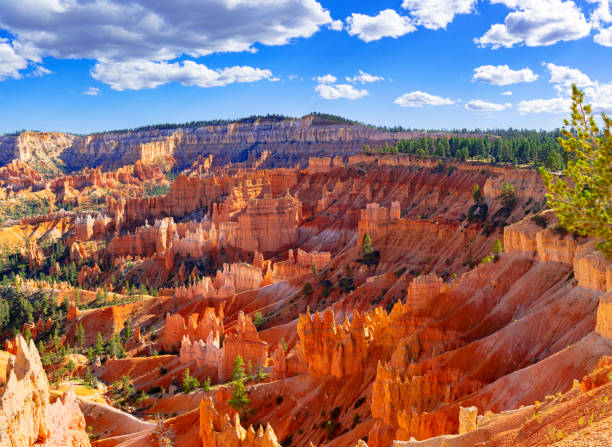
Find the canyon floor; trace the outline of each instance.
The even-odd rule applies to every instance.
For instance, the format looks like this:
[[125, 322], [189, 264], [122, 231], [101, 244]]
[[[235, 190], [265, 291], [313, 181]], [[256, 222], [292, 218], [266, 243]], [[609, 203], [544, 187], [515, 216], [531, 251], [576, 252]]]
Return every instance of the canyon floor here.
[[69, 174], [45, 173], [19, 159], [0, 168], [1, 259], [0, 314], [5, 351], [0, 351], [0, 446], [358, 447], [612, 446], [612, 263], [596, 250], [593, 240], [565, 232], [545, 205], [546, 190], [537, 171], [489, 164], [353, 153], [337, 157], [312, 157], [301, 166], [265, 167], [268, 154], [250, 155], [239, 162], [202, 155], [177, 170], [169, 170], [167, 157], [157, 161], [122, 159], [121, 167], [83, 168]]

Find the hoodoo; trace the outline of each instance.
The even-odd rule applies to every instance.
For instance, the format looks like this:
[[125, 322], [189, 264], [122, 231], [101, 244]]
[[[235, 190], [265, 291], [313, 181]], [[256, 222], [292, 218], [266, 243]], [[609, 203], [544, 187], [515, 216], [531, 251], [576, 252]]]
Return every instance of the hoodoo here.
[[[463, 134], [382, 130], [315, 113], [298, 120], [275, 117], [129, 130], [92, 135], [28, 132], [0, 137], [0, 235], [0, 337], [5, 350], [0, 352], [0, 447], [68, 446], [121, 447], [448, 447], [608, 445], [612, 435], [608, 398], [612, 389], [612, 265], [605, 212], [586, 212], [580, 220], [554, 202], [554, 194], [583, 201], [602, 194], [589, 205], [594, 210], [606, 203], [605, 188], [583, 187], [582, 192], [552, 185], [572, 176], [571, 157], [566, 172], [533, 169], [535, 154], [556, 148], [552, 134], [522, 131]], [[519, 166], [509, 163], [508, 156], [528, 158]]]

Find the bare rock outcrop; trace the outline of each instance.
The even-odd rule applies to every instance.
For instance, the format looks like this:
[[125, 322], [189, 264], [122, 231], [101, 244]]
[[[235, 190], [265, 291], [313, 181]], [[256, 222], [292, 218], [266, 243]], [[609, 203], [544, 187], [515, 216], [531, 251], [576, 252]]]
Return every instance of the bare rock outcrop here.
[[217, 411], [211, 398], [206, 396], [200, 403], [200, 438], [202, 439], [203, 447], [280, 447], [273, 429], [269, 424], [264, 428], [261, 424], [257, 431], [250, 425], [247, 430], [241, 426], [239, 414], [235, 414], [233, 420], [226, 414], [221, 414]]
[[53, 403], [50, 403], [49, 384], [41, 363], [39, 354], [32, 340], [28, 345], [21, 336], [16, 336], [16, 356], [9, 359], [5, 386], [0, 391], [0, 445], [15, 447], [45, 446], [52, 447], [83, 447], [90, 446], [89, 438], [85, 431], [85, 421], [77, 403], [74, 393], [71, 389]]

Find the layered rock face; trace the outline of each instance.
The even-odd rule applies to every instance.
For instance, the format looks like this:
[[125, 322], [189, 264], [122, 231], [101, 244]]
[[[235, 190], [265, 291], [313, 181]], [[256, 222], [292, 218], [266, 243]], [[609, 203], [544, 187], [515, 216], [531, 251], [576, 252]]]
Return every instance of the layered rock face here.
[[252, 425], [245, 429], [241, 426], [239, 414], [235, 414], [233, 420], [226, 414], [221, 414], [217, 411], [211, 398], [207, 397], [202, 400], [199, 408], [200, 420], [200, 435], [203, 447], [280, 447], [272, 427], [269, 424], [264, 428], [261, 424], [256, 432]]
[[298, 240], [298, 227], [301, 217], [301, 203], [296, 197], [286, 196], [288, 197], [255, 199], [250, 200], [244, 213], [238, 216], [238, 221], [233, 230], [228, 230], [228, 242], [235, 247], [245, 251], [273, 252], [278, 250], [282, 247], [294, 245]]
[[601, 252], [596, 250], [594, 243], [583, 238], [576, 238], [570, 234], [559, 234], [552, 229], [557, 221], [553, 212], [546, 212], [542, 214], [548, 221], [548, 228], [539, 227], [531, 218], [526, 218], [522, 221], [505, 228], [504, 235], [504, 250], [538, 256], [538, 260], [544, 262], [548, 261], [564, 263], [573, 266], [574, 273], [579, 285], [590, 289], [604, 292], [612, 290], [612, 265]]
[[80, 447], [90, 446], [89, 438], [85, 431], [85, 421], [77, 403], [74, 392], [70, 390], [54, 403], [50, 403], [49, 385], [36, 348], [33, 341], [28, 345], [21, 336], [17, 336], [15, 356], [8, 360], [6, 383], [0, 390], [0, 445], [15, 447], [45, 446], [52, 447], [63, 447], [67, 446]]
[[18, 157], [27, 162], [34, 155], [41, 158], [61, 157], [72, 168], [105, 166], [116, 167], [134, 163], [139, 160], [148, 163], [169, 157], [176, 159], [180, 166], [186, 167], [201, 154], [213, 154], [216, 162], [224, 164], [246, 160], [248, 156], [244, 148], [249, 146], [251, 152], [268, 153], [265, 163], [271, 166], [285, 166], [306, 161], [309, 156], [323, 153], [331, 155], [359, 153], [365, 144], [377, 145], [398, 140], [420, 137], [418, 132], [385, 132], [363, 126], [329, 121], [311, 115], [298, 119], [240, 121], [228, 124], [212, 125], [194, 128], [152, 129], [80, 136], [66, 134], [26, 132], [15, 136], [2, 137], [0, 141], [0, 159], [6, 163]]
[[63, 152], [71, 148], [75, 141], [78, 137], [64, 133], [48, 132], [31, 132], [27, 131], [17, 135], [0, 137], [0, 163], [4, 164], [16, 160], [23, 162], [40, 162], [47, 163], [54, 158], [61, 156]]

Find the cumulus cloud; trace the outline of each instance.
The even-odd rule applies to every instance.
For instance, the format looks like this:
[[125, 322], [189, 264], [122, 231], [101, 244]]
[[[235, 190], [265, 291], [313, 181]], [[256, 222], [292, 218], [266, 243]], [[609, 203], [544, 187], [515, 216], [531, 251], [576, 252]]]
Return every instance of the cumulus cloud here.
[[88, 90], [84, 91], [83, 93], [84, 95], [93, 96], [98, 96], [100, 93], [100, 89], [95, 87], [89, 87]]
[[604, 28], [600, 29], [596, 35], [595, 34], [594, 41], [597, 43], [603, 46], [612, 47], [612, 27], [607, 27], [609, 28]]
[[550, 74], [550, 82], [554, 87], [558, 94], [558, 98], [544, 99], [535, 99], [521, 102], [517, 105], [520, 113], [541, 113], [545, 112], [554, 113], [569, 113], [571, 101], [571, 85], [575, 84], [583, 90], [585, 94], [585, 102], [592, 105], [593, 110], [598, 111], [612, 111], [612, 82], [601, 82], [597, 80], [592, 80], [589, 76], [578, 69], [571, 67], [557, 65], [553, 63], [543, 63]]
[[454, 20], [455, 15], [472, 13], [477, 0], [403, 0], [402, 7], [408, 10], [418, 24], [433, 30], [444, 28]]
[[321, 98], [329, 100], [341, 99], [342, 98], [353, 100], [360, 98], [369, 94], [367, 90], [363, 89], [360, 90], [349, 84], [318, 84], [315, 88]]
[[501, 95], [506, 96], [510, 96], [514, 93], [511, 91], [505, 91], [501, 93]]
[[477, 99], [478, 100], [471, 100], [465, 104], [465, 109], [473, 111], [486, 112], [501, 111], [512, 106], [508, 103], [504, 104], [499, 104]]
[[395, 11], [391, 9], [387, 9], [380, 12], [375, 16], [370, 16], [358, 13], [354, 13], [346, 19], [348, 33], [352, 36], [358, 36], [358, 38], [366, 42], [378, 40], [384, 37], [391, 37], [396, 38], [409, 33], [414, 32], [416, 28], [409, 17], [402, 17]]
[[337, 78], [334, 76], [330, 74], [327, 74], [327, 75], [316, 77], [315, 80], [319, 83], [333, 83], [337, 81]]
[[167, 2], [144, 0], [73, 0], [69, 1], [51, 0], [21, 0], [14, 2], [0, 2], [0, 27], [11, 32], [24, 42], [30, 42], [44, 54], [60, 58], [84, 58], [122, 61], [135, 59], [158, 60], [171, 60], [185, 54], [195, 57], [217, 52], [232, 52], [253, 51], [256, 43], [267, 45], [283, 45], [295, 38], [309, 37], [323, 26], [338, 28], [338, 23], [333, 21], [328, 11], [315, 0], [219, 0]]
[[148, 88], [154, 88], [170, 82], [178, 82], [186, 86], [210, 87], [223, 86], [238, 82], [251, 82], [272, 78], [272, 73], [268, 70], [246, 66], [237, 66], [215, 70], [211, 70], [204, 65], [191, 61], [169, 63], [164, 61], [158, 62], [142, 60], [140, 61], [116, 62], [108, 61], [100, 62], [95, 65], [91, 73], [93, 78], [109, 85], [112, 89], [120, 91], [127, 90], [138, 90]]
[[424, 105], [438, 106], [443, 105], [448, 105], [456, 103], [454, 100], [433, 95], [420, 91], [412, 91], [414, 92], [407, 93], [395, 99], [394, 103], [402, 107], [420, 107]]
[[537, 80], [539, 76], [533, 73], [530, 68], [525, 68], [517, 70], [510, 69], [508, 65], [500, 65], [496, 66], [490, 65], [484, 65], [474, 69], [473, 81], [481, 81], [496, 85], [507, 85], [524, 82], [533, 82]]
[[474, 40], [480, 46], [491, 46], [492, 48], [509, 47], [516, 45], [539, 46], [549, 46], [561, 41], [568, 41], [580, 39], [588, 35], [591, 30], [591, 26], [580, 9], [573, 1], [555, 0], [491, 0], [492, 3], [500, 3], [513, 10], [507, 15], [503, 24], [495, 24], [481, 37]]
[[350, 82], [359, 82], [362, 84], [380, 81], [384, 80], [384, 77], [377, 76], [366, 73], [364, 71], [360, 70], [359, 69], [359, 73], [352, 77], [346, 77], [346, 80]]
[[23, 76], [22, 71], [31, 68], [30, 76], [42, 76], [51, 72], [44, 67], [36, 63], [42, 61], [36, 50], [30, 46], [18, 41], [0, 38], [0, 80], [4, 80], [10, 78], [19, 79]]
[[566, 87], [572, 86], [570, 84], [575, 84], [579, 87], [591, 86], [593, 83], [587, 75], [577, 69], [566, 66], [560, 66], [553, 63], [543, 63], [543, 64], [549, 72], [551, 76], [550, 83], [561, 84]]
[[341, 21], [343, 20], [333, 20], [329, 25], [330, 29], [334, 30], [335, 31], [339, 31], [343, 30], [344, 26], [344, 23]]
[[517, 109], [521, 114], [532, 113], [569, 113], [571, 101], [567, 98], [552, 98], [550, 99], [537, 99], [522, 101], [517, 104]]

